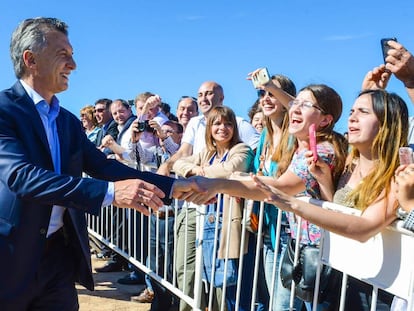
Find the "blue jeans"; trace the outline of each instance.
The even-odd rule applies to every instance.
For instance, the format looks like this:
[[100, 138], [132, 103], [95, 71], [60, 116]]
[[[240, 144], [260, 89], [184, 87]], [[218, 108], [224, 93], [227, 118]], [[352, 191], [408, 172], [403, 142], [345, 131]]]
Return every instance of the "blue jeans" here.
[[[149, 260], [149, 268], [156, 273], [162, 277], [164, 273], [164, 265], [165, 259], [164, 254], [168, 255], [167, 256], [166, 265], [167, 263], [166, 271], [167, 269], [167, 279], [171, 280], [172, 276], [173, 239], [174, 229], [174, 217], [168, 217], [168, 224], [166, 224], [167, 219], [159, 219], [158, 228], [157, 227], [157, 216], [151, 213], [150, 220], [150, 253], [147, 259], [147, 266]], [[147, 287], [151, 288], [150, 277], [146, 274], [146, 281]], [[167, 227], [167, 249], [166, 246], [165, 235], [166, 225]], [[157, 245], [157, 241], [158, 243], [158, 254], [156, 253]], [[158, 234], [158, 242], [157, 240], [157, 233]], [[157, 269], [157, 264], [158, 266], [158, 272]]]
[[[255, 256], [256, 239], [252, 234], [249, 238], [248, 252], [243, 256], [243, 267], [240, 296], [239, 311], [249, 311], [252, 298], [252, 292], [251, 288], [253, 279]], [[216, 258], [216, 269], [223, 268], [223, 261], [220, 266], [217, 262], [217, 254], [213, 253], [213, 248], [211, 245], [215, 240], [215, 228], [216, 224], [215, 217], [216, 216], [215, 211], [210, 210], [207, 214], [205, 220], [203, 236], [203, 253], [204, 262], [207, 263], [207, 266], [211, 266], [210, 262], [214, 255]], [[238, 275], [238, 267], [239, 261], [233, 258], [231, 262], [237, 264], [233, 271], [231, 268], [230, 262], [228, 262], [227, 281], [235, 281], [232, 283], [227, 283], [225, 300], [228, 311], [235, 310], [236, 300], [236, 292], [237, 288], [236, 284]], [[259, 267], [259, 273], [262, 277], [259, 276], [257, 299], [255, 299], [256, 306], [256, 310], [267, 310], [268, 297], [263, 299], [263, 293], [267, 294], [265, 289], [260, 286], [265, 285], [263, 279], [263, 272], [261, 275]], [[220, 301], [221, 293], [221, 287], [219, 293], [216, 289], [215, 296], [216, 301], [213, 303], [213, 307], [219, 308]], [[222, 224], [221, 216], [218, 222], [218, 234], [217, 239], [219, 242], [220, 239]], [[204, 270], [208, 269], [205, 265]], [[210, 247], [204, 247], [210, 244]], [[207, 271], [203, 272], [208, 275]], [[218, 279], [215, 277], [216, 283]], [[207, 276], [207, 279], [212, 278]], [[217, 242], [217, 248], [219, 246]]]
[[[226, 281], [226, 287], [234, 285], [237, 283], [238, 264], [238, 259], [227, 259], [227, 274], [224, 275], [225, 266], [226, 264], [224, 259], [218, 259], [217, 252], [220, 246], [220, 240], [222, 228], [222, 218], [220, 215], [219, 219], [216, 219], [216, 213], [214, 210], [208, 212], [205, 218], [202, 247], [203, 253], [203, 278], [207, 280], [207, 282], [213, 283], [213, 286], [218, 287], [222, 287]], [[212, 275], [213, 261], [215, 270], [214, 280], [211, 279]], [[217, 226], [217, 239], [215, 235], [216, 230]], [[214, 248], [214, 244], [216, 244], [216, 248]]]
[[[160, 219], [157, 227], [157, 216], [151, 213], [150, 220], [150, 253], [147, 259], [147, 266], [153, 271], [162, 277], [164, 277], [164, 271], [166, 270], [167, 280], [172, 281], [172, 265], [173, 247], [174, 225], [174, 216], [168, 218], [168, 224], [166, 219]], [[145, 274], [145, 282], [148, 289], [152, 290], [155, 294], [152, 304], [154, 305], [158, 305], [162, 302], [167, 306], [171, 300], [171, 296], [167, 290], [160, 285], [154, 286], [148, 274]], [[165, 307], [159, 307], [152, 306], [151, 310], [161, 310]], [[165, 242], [166, 225], [167, 227], [167, 247]], [[166, 255], [166, 267], [164, 267], [165, 258], [164, 255]], [[158, 243], [158, 254], [156, 253], [157, 247], [157, 241]], [[158, 235], [158, 242], [157, 239], [157, 233]], [[156, 269], [158, 264], [158, 270]]]
[[[265, 236], [264, 239], [263, 256], [266, 282], [269, 293], [271, 295], [270, 291], [272, 287], [272, 278], [273, 268], [277, 269], [275, 276], [275, 282], [273, 296], [273, 301], [272, 310], [282, 311], [283, 310], [289, 310], [290, 294], [290, 289], [284, 288], [281, 282], [279, 277], [280, 271], [280, 266], [282, 255], [285, 252], [288, 238], [288, 235], [282, 228], [280, 236], [280, 241], [279, 250], [276, 256], [276, 266], [274, 263], [274, 259], [275, 253], [269, 237]], [[296, 297], [294, 300], [294, 310], [300, 311], [302, 306], [302, 301]]]
[[[234, 310], [233, 304], [234, 306], [236, 299], [236, 287], [238, 268], [238, 259], [229, 259], [227, 262], [227, 274], [224, 276], [225, 260], [223, 259], [219, 259], [217, 255], [217, 251], [220, 245], [219, 244], [222, 226], [222, 219], [221, 214], [217, 220], [217, 215], [213, 205], [209, 205], [207, 209], [207, 213], [205, 217], [203, 235], [202, 250], [203, 248], [203, 279], [213, 283], [213, 309], [220, 308], [222, 290], [225, 280], [226, 282], [226, 300], [227, 309]], [[214, 267], [215, 271], [214, 280], [212, 278], [213, 261], [215, 261]], [[215, 235], [216, 226], [217, 228], [217, 239]], [[213, 247], [216, 242], [216, 248]]]
[[[242, 282], [240, 296], [240, 305], [239, 310], [244, 310], [248, 311], [251, 309], [252, 295], [252, 290], [251, 290], [253, 282], [254, 274], [256, 252], [257, 236], [250, 233], [249, 238], [248, 249], [247, 253], [243, 256], [243, 263]], [[263, 264], [262, 252], [260, 250], [258, 255], [261, 257], [259, 261], [259, 266], [257, 288], [256, 296], [253, 302], [255, 305], [255, 311], [268, 311], [269, 297], [268, 291], [265, 280], [265, 274]]]
[[[317, 311], [320, 311], [329, 310], [330, 303], [324, 302], [317, 305]], [[309, 302], [304, 302], [305, 306], [307, 311], [312, 311], [313, 309], [313, 303]]]

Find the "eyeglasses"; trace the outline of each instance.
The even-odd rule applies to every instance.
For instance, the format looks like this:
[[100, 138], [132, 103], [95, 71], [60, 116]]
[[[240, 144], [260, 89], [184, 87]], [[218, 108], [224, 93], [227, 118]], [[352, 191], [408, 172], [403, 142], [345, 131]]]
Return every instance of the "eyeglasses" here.
[[100, 113], [105, 111], [107, 109], [103, 108], [97, 108], [93, 111], [96, 113], [96, 112]]
[[80, 118], [84, 118], [88, 115], [85, 113], [81, 113], [80, 116]]
[[274, 97], [273, 94], [269, 93], [271, 92], [267, 92], [264, 90], [259, 89], [261, 90], [257, 90], [257, 96], [260, 98], [262, 98], [266, 96], [267, 95], [272, 98]]
[[323, 109], [312, 103], [313, 102], [307, 101], [293, 100], [289, 102], [289, 107], [291, 108], [294, 106], [299, 106], [299, 108], [303, 108], [308, 109], [314, 108], [322, 112], [323, 113], [325, 113]]

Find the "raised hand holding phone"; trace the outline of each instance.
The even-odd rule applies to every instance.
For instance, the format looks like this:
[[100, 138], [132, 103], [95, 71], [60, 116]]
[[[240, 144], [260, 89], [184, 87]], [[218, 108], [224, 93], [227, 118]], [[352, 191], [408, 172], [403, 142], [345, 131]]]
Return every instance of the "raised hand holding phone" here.
[[385, 38], [381, 39], [381, 44], [382, 52], [384, 61], [384, 65], [386, 62], [386, 58], [388, 55], [388, 51], [391, 47], [388, 45], [388, 41], [392, 40], [393, 41], [397, 42], [397, 39], [394, 37], [390, 38]]
[[257, 88], [266, 84], [270, 81], [270, 76], [268, 71], [266, 67], [264, 68], [259, 69], [261, 70], [256, 71], [251, 75], [251, 79], [254, 87]]
[[309, 127], [309, 142], [310, 150], [312, 151], [313, 155], [313, 161], [316, 162], [317, 162], [318, 157], [316, 143], [316, 126], [315, 124], [311, 124]]

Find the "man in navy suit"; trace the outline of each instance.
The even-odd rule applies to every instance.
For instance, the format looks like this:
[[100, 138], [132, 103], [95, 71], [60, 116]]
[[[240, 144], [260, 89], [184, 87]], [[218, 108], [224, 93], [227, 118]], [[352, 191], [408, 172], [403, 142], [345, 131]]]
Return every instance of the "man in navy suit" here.
[[[117, 124], [113, 118], [111, 113], [110, 108], [112, 101], [111, 99], [104, 98], [98, 99], [95, 103], [95, 116], [97, 120], [98, 124], [102, 129], [99, 133], [97, 138], [96, 145], [99, 147], [101, 144], [103, 137], [108, 134], [112, 136], [116, 140], [118, 133]], [[107, 148], [100, 149], [106, 154], [111, 153], [111, 150]]]
[[[55, 94], [67, 90], [70, 72], [77, 67], [73, 57], [73, 50], [68, 38], [67, 25], [56, 18], [36, 18], [23, 21], [13, 33], [10, 50], [16, 76], [18, 80], [11, 88], [0, 92], [0, 306], [1, 310], [78, 310], [79, 306], [75, 286], [76, 281], [91, 290], [93, 286], [85, 212], [97, 215], [101, 207], [112, 203], [120, 208], [133, 208], [149, 216], [148, 207], [156, 210], [169, 200], [170, 196], [197, 202], [207, 202], [210, 195], [199, 186], [197, 179], [187, 180], [177, 180], [154, 174], [136, 171], [114, 160], [110, 160], [87, 139], [76, 116], [60, 106]], [[81, 178], [82, 171], [93, 178]]]

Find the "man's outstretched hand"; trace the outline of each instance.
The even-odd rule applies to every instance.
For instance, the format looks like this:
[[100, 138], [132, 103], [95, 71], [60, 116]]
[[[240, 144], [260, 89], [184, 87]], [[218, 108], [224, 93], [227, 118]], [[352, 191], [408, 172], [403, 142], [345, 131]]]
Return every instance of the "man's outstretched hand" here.
[[113, 204], [118, 207], [125, 208], [132, 208], [148, 216], [150, 215], [148, 207], [155, 211], [157, 211], [159, 207], [163, 206], [163, 202], [162, 200], [165, 196], [164, 192], [154, 185], [144, 181], [137, 179], [126, 179], [128, 180], [116, 181], [114, 184], [114, 199]]

